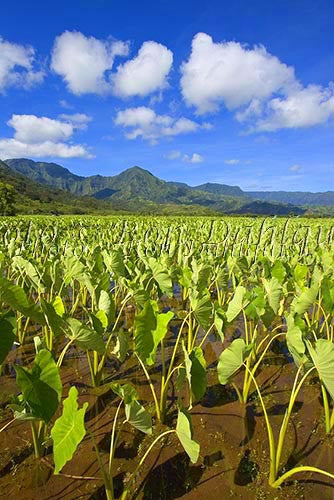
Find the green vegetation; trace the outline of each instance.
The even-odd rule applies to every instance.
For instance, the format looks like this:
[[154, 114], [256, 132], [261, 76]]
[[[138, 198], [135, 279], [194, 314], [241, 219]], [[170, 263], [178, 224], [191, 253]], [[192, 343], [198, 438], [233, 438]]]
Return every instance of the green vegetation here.
[[[319, 450], [330, 453], [334, 427], [334, 228], [332, 219], [275, 218], [167, 217], [39, 217], [4, 217], [0, 222], [0, 308], [0, 380], [12, 382], [15, 369], [16, 387], [10, 401], [1, 411], [1, 437], [15, 436], [17, 423], [28, 429], [36, 461], [47, 465], [57, 476], [85, 481], [85, 470], [80, 468], [80, 457], [84, 449], [94, 450], [99, 476], [94, 478], [103, 486], [107, 500], [137, 498], [139, 487], [137, 479], [151, 473], [144, 465], [161, 450], [183, 450], [191, 463], [206, 463], [199, 446], [205, 447], [210, 435], [196, 417], [212, 385], [233, 396], [234, 411], [210, 414], [208, 418], [221, 419], [222, 430], [230, 422], [237, 408], [252, 412], [266, 430], [268, 456], [250, 468], [256, 472], [261, 465], [270, 489], [287, 488], [291, 478], [312, 481], [319, 477], [334, 481], [334, 471], [320, 467], [306, 454], [292, 462], [290, 458], [298, 435], [299, 420], [306, 416], [298, 411], [311, 388], [320, 431]], [[117, 487], [120, 449], [131, 432], [140, 439], [134, 460], [126, 475]], [[99, 418], [93, 418], [100, 404], [107, 411], [107, 420], [103, 426], [108, 450], [102, 450]], [[247, 430], [248, 447], [256, 454], [259, 444]], [[271, 381], [276, 361], [281, 363], [274, 387]], [[303, 427], [302, 432], [313, 434], [314, 427]], [[78, 366], [84, 367], [85, 376], [80, 376]], [[224, 456], [224, 440], [219, 445]], [[82, 476], [72, 472], [74, 465]], [[91, 394], [98, 394], [95, 405]], [[217, 355], [209, 360], [210, 350]], [[42, 491], [48, 492], [47, 482]]]
[[[46, 191], [42, 186], [38, 187], [37, 182], [45, 186], [49, 186], [48, 191], [50, 197], [50, 187], [68, 191], [73, 195], [74, 206], [79, 205], [74, 213], [88, 213], [99, 211], [105, 213], [121, 210], [128, 212], [146, 214], [167, 214], [176, 215], [180, 214], [211, 215], [220, 213], [231, 214], [235, 213], [244, 214], [288, 215], [292, 213], [296, 215], [303, 215], [307, 210], [292, 204], [286, 204], [257, 200], [251, 198], [239, 188], [235, 186], [219, 185], [210, 183], [195, 187], [191, 187], [184, 183], [166, 182], [154, 176], [150, 172], [139, 167], [130, 168], [115, 176], [111, 177], [98, 175], [89, 177], [82, 177], [71, 173], [68, 169], [52, 163], [36, 162], [26, 159], [10, 159], [5, 162], [11, 168], [12, 175], [17, 174], [33, 181], [35, 192]], [[70, 203], [69, 195], [62, 191], [58, 191], [54, 189], [53, 196], [49, 201], [55, 201], [55, 194], [62, 195], [64, 203]], [[56, 209], [61, 213], [71, 213], [61, 208]], [[80, 203], [80, 196], [85, 196], [85, 200]], [[19, 213], [26, 213], [22, 208]]]

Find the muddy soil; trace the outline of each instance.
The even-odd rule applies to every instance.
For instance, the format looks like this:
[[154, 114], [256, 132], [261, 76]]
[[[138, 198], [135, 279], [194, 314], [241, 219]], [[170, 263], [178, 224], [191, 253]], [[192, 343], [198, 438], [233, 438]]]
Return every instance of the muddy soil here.
[[[198, 464], [192, 465], [173, 434], [155, 447], [132, 486], [132, 498], [140, 500], [170, 500], [181, 498], [188, 500], [232, 498], [255, 499], [313, 499], [334, 500], [334, 483], [322, 476], [302, 473], [295, 476], [278, 491], [268, 487], [269, 459], [268, 437], [261, 407], [255, 391], [247, 405], [240, 405], [233, 388], [221, 386], [218, 382], [215, 365], [223, 346], [213, 336], [205, 345], [205, 355], [208, 365], [208, 388], [201, 402], [195, 405], [191, 411], [195, 437], [202, 447]], [[51, 454], [47, 452], [41, 461], [34, 458], [29, 424], [17, 421], [0, 434], [0, 497], [26, 500], [105, 499], [101, 477], [91, 438], [87, 434], [74, 457], [58, 476], [53, 475]], [[95, 436], [103, 460], [107, 464], [112, 423], [118, 401], [107, 383], [112, 381], [129, 382], [135, 385], [143, 402], [153, 412], [151, 391], [143, 374], [132, 357], [121, 365], [111, 360], [107, 366], [105, 384], [99, 388], [91, 388], [87, 360], [83, 353], [74, 348], [68, 351], [62, 370], [65, 398], [71, 385], [76, 384], [80, 394], [80, 405], [86, 400], [89, 404], [86, 416], [86, 426]], [[283, 452], [282, 461], [289, 468], [297, 464], [310, 465], [334, 472], [333, 434], [326, 437], [323, 422], [323, 412], [318, 382], [311, 379], [306, 383], [298, 396]], [[296, 368], [285, 354], [270, 351], [256, 380], [261, 385], [276, 437], [286, 408]], [[114, 465], [116, 497], [122, 492], [122, 485], [158, 432], [167, 428], [156, 429], [153, 436], [147, 436], [125, 425], [120, 439]], [[10, 410], [6, 407], [12, 394], [17, 393], [13, 363], [29, 362], [33, 359], [34, 347], [30, 342], [24, 349], [18, 348], [12, 352], [0, 381], [0, 427], [12, 418]], [[176, 405], [172, 386], [169, 394], [168, 425], [176, 425]], [[175, 334], [172, 329], [167, 344], [171, 350]], [[242, 373], [235, 382], [242, 387]], [[158, 381], [160, 373], [157, 369], [155, 376]]]

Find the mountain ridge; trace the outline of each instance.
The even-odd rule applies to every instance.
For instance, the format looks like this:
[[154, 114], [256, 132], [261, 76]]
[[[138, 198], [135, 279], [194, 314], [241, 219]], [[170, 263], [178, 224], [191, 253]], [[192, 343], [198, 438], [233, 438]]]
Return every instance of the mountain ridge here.
[[[237, 214], [282, 215], [294, 214], [302, 216], [307, 210], [288, 200], [275, 199], [275, 192], [257, 192], [251, 193], [243, 191], [240, 187], [208, 182], [197, 186], [190, 186], [185, 183], [166, 181], [155, 176], [149, 171], [138, 166], [131, 167], [114, 176], [95, 175], [86, 177], [74, 174], [70, 170], [55, 163], [39, 162], [25, 158], [5, 159], [5, 164], [14, 172], [42, 185], [64, 190], [79, 198], [83, 196], [106, 202], [111, 208], [127, 210], [129, 206], [131, 211], [139, 211], [145, 207], [154, 211], [159, 207], [170, 205], [174, 207], [193, 207], [197, 206], [215, 213]], [[330, 200], [332, 193], [328, 193], [326, 202], [326, 206], [332, 206]], [[312, 205], [312, 197], [309, 193], [305, 193], [310, 205]], [[287, 192], [280, 194], [281, 198]]]

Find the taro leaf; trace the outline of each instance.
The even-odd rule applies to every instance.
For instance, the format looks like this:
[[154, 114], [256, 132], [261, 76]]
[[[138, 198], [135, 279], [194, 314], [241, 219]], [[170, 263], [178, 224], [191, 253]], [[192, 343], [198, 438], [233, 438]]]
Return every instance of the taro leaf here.
[[221, 307], [216, 303], [215, 302], [214, 309], [214, 324], [216, 328], [217, 332], [220, 337], [221, 341], [224, 342], [224, 324], [226, 319], [224, 311], [222, 307]]
[[294, 278], [297, 283], [299, 286], [303, 286], [304, 282], [308, 272], [308, 266], [304, 264], [297, 263], [293, 272]]
[[322, 304], [325, 311], [329, 314], [332, 312], [334, 303], [334, 295], [333, 280], [327, 276], [323, 279], [321, 287]]
[[205, 393], [207, 385], [206, 366], [206, 362], [203, 353], [202, 349], [199, 347], [195, 347], [189, 356], [191, 363], [191, 389], [195, 399], [195, 401], [199, 401]]
[[107, 315], [104, 310], [100, 309], [101, 310], [98, 310], [95, 316], [99, 321], [103, 329], [104, 330], [106, 330], [108, 328], [109, 322]]
[[112, 353], [122, 364], [126, 358], [129, 348], [129, 337], [127, 332], [122, 330], [118, 330], [117, 332], [116, 343], [113, 350], [112, 349]]
[[57, 314], [61, 317], [63, 317], [65, 313], [65, 310], [63, 302], [60, 296], [56, 296], [52, 303], [54, 309]]
[[286, 275], [286, 270], [284, 265], [281, 260], [277, 260], [272, 268], [271, 272], [271, 276], [275, 278], [282, 284]]
[[48, 303], [45, 299], [41, 299], [41, 307], [44, 313], [46, 321], [49, 326], [54, 334], [58, 337], [63, 331], [66, 326], [66, 324], [62, 317], [57, 313], [52, 303]]
[[110, 321], [114, 321], [115, 317], [115, 305], [113, 299], [107, 291], [103, 290], [101, 290], [98, 305], [98, 309], [103, 311], [108, 319], [108, 324]]
[[238, 371], [247, 357], [253, 347], [249, 344], [248, 347], [243, 339], [239, 338], [234, 340], [233, 341], [228, 348], [223, 351], [220, 356], [217, 368], [219, 382], [224, 385], [228, 383], [233, 374]]
[[319, 376], [332, 398], [334, 401], [334, 343], [326, 339], [318, 339], [315, 344], [314, 349], [309, 341], [308, 344], [308, 349], [313, 362], [318, 372]]
[[152, 272], [152, 276], [157, 283], [162, 293], [166, 293], [169, 297], [173, 295], [173, 287], [172, 280], [168, 272], [168, 269], [153, 257], [149, 257], [148, 262], [149, 266]]
[[125, 257], [121, 248], [119, 248], [110, 252], [104, 251], [102, 252], [105, 264], [107, 268], [111, 273], [117, 277], [126, 277], [127, 273], [124, 264]]
[[42, 311], [40, 307], [28, 299], [26, 294], [24, 290], [19, 286], [14, 284], [10, 281], [5, 278], [0, 278], [0, 301], [5, 303], [15, 310], [19, 311], [26, 316], [29, 317], [37, 322], [41, 325], [45, 325], [45, 319]]
[[117, 383], [112, 383], [111, 386], [112, 391], [116, 394], [122, 399], [123, 399], [125, 404], [129, 404], [133, 401], [137, 400], [138, 399], [138, 395], [136, 390], [131, 384], [127, 384], [121, 385]]
[[287, 334], [286, 336], [287, 346], [297, 366], [299, 366], [307, 361], [307, 358], [305, 354], [306, 348], [303, 339], [302, 331], [298, 324], [296, 324], [294, 317], [290, 314], [287, 318]]
[[245, 309], [245, 312], [248, 317], [253, 319], [257, 319], [265, 314], [266, 311], [265, 306], [266, 308], [266, 303], [264, 295], [264, 291], [259, 287], [257, 287], [252, 290], [252, 296], [254, 297]]
[[281, 284], [277, 278], [274, 277], [269, 280], [263, 279], [263, 282], [266, 294], [266, 297], [270, 306], [273, 310], [276, 315], [278, 312], [282, 290]]
[[211, 266], [202, 263], [198, 264], [196, 260], [194, 258], [191, 263], [193, 271], [193, 281], [196, 285], [197, 290], [200, 291], [204, 289], [208, 286], [208, 282], [211, 270]]
[[200, 448], [199, 444], [193, 440], [193, 434], [190, 417], [189, 413], [184, 409], [179, 409], [178, 414], [176, 429], [177, 436], [181, 443], [185, 451], [189, 457], [192, 463], [196, 463], [198, 459]]
[[152, 333], [156, 327], [156, 319], [155, 312], [152, 305], [152, 301], [147, 301], [144, 306], [143, 310], [135, 316], [135, 329], [134, 333], [135, 349], [139, 357], [144, 361], [149, 358], [151, 353], [154, 349], [154, 342]]
[[246, 298], [247, 289], [240, 285], [236, 287], [232, 300], [229, 302], [226, 314], [227, 320], [229, 323], [233, 321], [248, 304], [248, 300]]
[[137, 305], [138, 305], [142, 308], [144, 308], [145, 304], [149, 299], [150, 301], [150, 296], [148, 292], [144, 289], [143, 288], [140, 288], [132, 290], [133, 296], [135, 300]]
[[158, 314], [156, 311], [156, 327], [154, 331], [152, 331], [154, 347], [152, 352], [147, 360], [147, 365], [153, 365], [155, 361], [155, 355], [157, 348], [160, 343], [164, 338], [168, 330], [168, 324], [174, 316], [174, 314], [171, 310], [165, 313]]
[[72, 255], [73, 256], [65, 256], [64, 259], [64, 281], [65, 285], [69, 284], [73, 278], [77, 279], [86, 275], [86, 269], [83, 263], [76, 257]]
[[19, 270], [23, 271], [24, 275], [28, 277], [38, 291], [43, 292], [45, 291], [45, 288], [41, 281], [40, 275], [39, 275], [37, 270], [33, 264], [27, 260], [20, 256], [15, 256], [13, 259], [13, 265], [19, 269]]
[[13, 345], [14, 341], [16, 337], [16, 318], [13, 314], [9, 314], [0, 318], [0, 365], [2, 364], [10, 351]]
[[194, 315], [199, 325], [205, 330], [207, 330], [210, 324], [210, 317], [212, 313], [212, 305], [209, 293], [205, 292], [198, 292], [200, 293], [194, 292], [196, 293], [190, 293], [189, 297], [192, 310], [194, 311]]
[[29, 407], [31, 415], [37, 419], [42, 420], [47, 423], [50, 421], [57, 409], [61, 398], [62, 390], [62, 384], [59, 373], [59, 369], [53, 359], [51, 352], [45, 349], [41, 349], [35, 357], [33, 366], [31, 370], [15, 364], [16, 377], [16, 381], [22, 392], [24, 401]]
[[78, 446], [86, 434], [86, 430], [84, 424], [84, 417], [88, 405], [87, 401], [79, 410], [77, 401], [78, 393], [76, 387], [72, 386], [69, 391], [68, 397], [63, 401], [63, 413], [56, 421], [51, 431], [51, 437], [53, 441], [53, 452], [55, 467], [54, 473], [57, 475], [64, 466], [73, 456]]
[[144, 408], [137, 400], [133, 400], [129, 403], [125, 403], [125, 412], [126, 418], [128, 423], [137, 429], [146, 434], [152, 434], [152, 419], [150, 415]]
[[158, 305], [154, 300], [146, 302], [143, 310], [135, 317], [135, 332], [134, 336], [135, 342], [135, 349], [139, 357], [149, 365], [153, 365], [154, 363], [155, 353], [158, 346], [165, 336], [167, 332], [168, 323], [174, 315], [171, 311], [160, 314], [158, 312]]
[[308, 311], [311, 306], [313, 305], [316, 300], [318, 294], [319, 288], [317, 283], [310, 288], [307, 288], [298, 296], [294, 298], [291, 304], [291, 311], [300, 315], [301, 315]]
[[68, 318], [66, 321], [69, 327], [68, 337], [73, 340], [75, 344], [83, 349], [88, 350], [92, 350], [98, 352], [99, 354], [103, 354], [105, 350], [104, 342], [102, 336], [94, 330], [80, 322], [80, 321], [74, 318]]

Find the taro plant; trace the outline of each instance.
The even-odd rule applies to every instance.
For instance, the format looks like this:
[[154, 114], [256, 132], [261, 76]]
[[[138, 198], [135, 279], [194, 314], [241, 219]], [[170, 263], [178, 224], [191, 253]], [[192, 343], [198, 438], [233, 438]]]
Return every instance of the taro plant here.
[[[112, 425], [109, 456], [108, 465], [104, 464], [93, 433], [87, 431], [93, 442], [103, 480], [107, 500], [114, 500], [113, 467], [114, 458], [123, 427], [128, 424], [146, 434], [152, 434], [152, 423], [150, 415], [139, 402], [136, 390], [129, 384], [122, 385], [118, 384], [112, 384], [112, 389], [120, 399]], [[78, 446], [85, 436], [86, 432], [84, 421], [85, 412], [88, 404], [86, 403], [79, 409], [78, 404], [78, 390], [73, 386], [63, 404], [63, 413], [56, 421], [51, 431], [51, 437], [53, 441], [54, 473], [58, 474], [67, 462], [71, 460]], [[127, 481], [121, 496], [121, 500], [125, 500], [128, 496], [134, 480], [138, 472], [148, 456], [158, 442], [170, 434], [176, 433], [181, 443], [192, 462], [196, 463], [199, 453], [199, 446], [193, 439], [193, 434], [189, 414], [183, 409], [179, 409], [176, 429], [170, 429], [159, 434], [150, 444]], [[121, 410], [124, 405], [125, 416], [120, 419]]]
[[40, 458], [43, 454], [43, 450], [47, 435], [47, 427], [58, 408], [61, 399], [62, 391], [62, 383], [60, 377], [59, 370], [52, 356], [51, 352], [45, 349], [41, 349], [36, 355], [31, 369], [27, 368], [15, 364], [16, 378], [16, 382], [21, 392], [14, 400], [10, 407], [14, 414], [14, 418], [10, 423], [16, 420], [28, 421], [30, 423], [35, 454], [36, 458]]
[[[236, 288], [233, 296], [228, 305], [226, 313], [226, 321], [231, 324], [241, 313], [244, 332], [244, 337], [234, 339], [228, 347], [221, 353], [217, 367], [219, 382], [224, 385], [231, 382], [237, 394], [239, 401], [244, 404], [247, 402], [255, 373], [261, 365], [268, 351], [276, 339], [285, 334], [284, 332], [274, 333], [285, 325], [279, 324], [269, 330], [269, 326], [279, 310], [282, 292], [281, 286], [278, 280], [274, 277], [269, 280], [263, 279], [263, 288], [256, 287], [250, 291], [240, 285]], [[243, 383], [241, 391], [233, 380], [236, 373], [243, 367], [245, 363], [248, 369], [243, 371]], [[263, 331], [261, 335], [258, 327], [262, 324]]]
[[[289, 402], [282, 421], [277, 442], [275, 439], [273, 430], [265, 403], [260, 389], [253, 374], [244, 362], [244, 366], [252, 379], [257, 391], [264, 416], [268, 436], [270, 455], [269, 485], [274, 488], [278, 488], [288, 479], [295, 474], [302, 472], [314, 472], [328, 477], [334, 480], [334, 474], [312, 466], [297, 466], [285, 472], [281, 473], [281, 460], [288, 426], [296, 399], [303, 385], [310, 374], [316, 370], [319, 376], [322, 386], [330, 392], [332, 399], [334, 395], [334, 344], [327, 340], [323, 339], [318, 340], [313, 344], [309, 341], [303, 342], [301, 331], [297, 329], [290, 328], [287, 335], [287, 343], [290, 351], [298, 367], [290, 394]], [[326, 418], [330, 419], [329, 408], [325, 408]]]
[[[135, 354], [141, 366], [148, 381], [152, 394], [155, 407], [155, 411], [156, 417], [159, 422], [164, 423], [166, 417], [168, 392], [173, 375], [178, 373], [178, 387], [182, 386], [182, 382], [186, 376], [189, 383], [190, 389], [190, 397], [189, 406], [190, 408], [193, 400], [199, 400], [204, 395], [206, 388], [206, 364], [201, 347], [193, 347], [189, 354], [182, 341], [183, 348], [180, 352], [184, 355], [182, 362], [178, 356], [178, 350], [185, 320], [180, 327], [169, 361], [166, 356], [165, 339], [168, 329], [168, 325], [174, 316], [174, 312], [159, 313], [159, 308], [157, 302], [151, 300], [146, 303], [143, 310], [136, 316], [135, 321], [134, 342], [135, 350]], [[156, 390], [154, 382], [149, 372], [148, 368], [155, 365], [158, 369], [158, 354], [160, 358], [161, 368], [161, 373], [159, 382], [160, 390], [160, 397]]]

